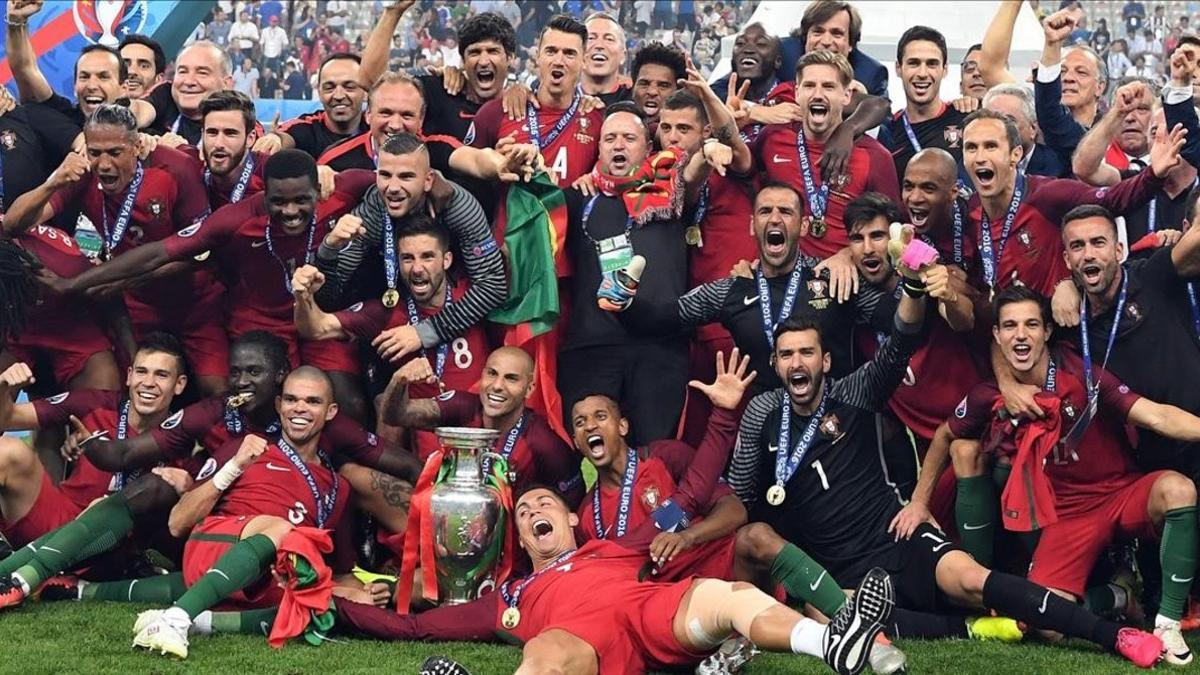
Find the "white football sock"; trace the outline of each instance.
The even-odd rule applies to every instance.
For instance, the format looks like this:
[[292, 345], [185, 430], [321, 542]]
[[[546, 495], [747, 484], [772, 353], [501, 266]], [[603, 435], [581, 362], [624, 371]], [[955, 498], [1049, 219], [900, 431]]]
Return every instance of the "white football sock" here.
[[821, 658], [824, 654], [824, 641], [826, 626], [807, 618], [803, 618], [793, 627], [790, 637], [790, 646], [793, 653], [809, 655]]

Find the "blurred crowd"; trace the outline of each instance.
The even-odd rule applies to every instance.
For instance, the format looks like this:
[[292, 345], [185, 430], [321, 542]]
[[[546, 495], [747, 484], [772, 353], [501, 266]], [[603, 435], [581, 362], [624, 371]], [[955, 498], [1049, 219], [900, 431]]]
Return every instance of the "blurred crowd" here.
[[[457, 42], [457, 27], [470, 16], [487, 11], [499, 13], [516, 27], [518, 53], [509, 78], [527, 84], [536, 77], [533, 51], [539, 27], [560, 11], [582, 19], [598, 11], [612, 14], [627, 30], [627, 52], [633, 54], [646, 42], [659, 41], [679, 47], [689, 54], [703, 75], [708, 76], [715, 67], [721, 51], [721, 38], [733, 34], [753, 13], [759, 1], [702, 2], [687, 0], [422, 0], [414, 11], [408, 12], [394, 37], [388, 60], [391, 71], [462, 65]], [[361, 52], [373, 22], [390, 0], [220, 0], [187, 41], [209, 40], [227, 49], [235, 66], [234, 88], [254, 98], [313, 100], [317, 66], [331, 53], [343, 51]]]

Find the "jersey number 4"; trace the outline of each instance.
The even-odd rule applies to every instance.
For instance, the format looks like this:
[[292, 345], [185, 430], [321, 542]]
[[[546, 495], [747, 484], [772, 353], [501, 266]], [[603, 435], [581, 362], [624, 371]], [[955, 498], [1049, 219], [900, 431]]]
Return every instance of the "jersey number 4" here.
[[567, 156], [567, 151], [566, 147], [561, 147], [555, 155], [554, 160], [550, 167], [550, 171], [556, 176], [556, 180], [561, 184], [567, 180], [568, 167]]

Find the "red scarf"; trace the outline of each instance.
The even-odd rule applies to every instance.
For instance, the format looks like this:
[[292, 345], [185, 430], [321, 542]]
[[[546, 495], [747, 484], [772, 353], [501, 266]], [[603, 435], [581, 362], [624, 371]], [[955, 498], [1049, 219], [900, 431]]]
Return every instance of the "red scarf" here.
[[[1005, 530], [1024, 532], [1038, 530], [1057, 522], [1056, 497], [1052, 483], [1043, 466], [1058, 443], [1063, 433], [1060, 406], [1062, 402], [1055, 394], [1040, 393], [1035, 396], [1036, 403], [1046, 412], [1046, 418], [1023, 422], [1013, 431], [1017, 447], [1013, 460], [1011, 473], [1001, 497], [1002, 519]], [[1011, 424], [1003, 423], [1006, 430], [1013, 430]], [[997, 401], [997, 409], [1003, 406], [1003, 401]]]
[[668, 148], [649, 157], [629, 176], [614, 176], [600, 171], [598, 164], [591, 173], [596, 190], [609, 197], [621, 196], [629, 213], [638, 227], [654, 220], [667, 220], [680, 217], [684, 190], [681, 185], [682, 177], [678, 166], [685, 163], [685, 153], [677, 148]]

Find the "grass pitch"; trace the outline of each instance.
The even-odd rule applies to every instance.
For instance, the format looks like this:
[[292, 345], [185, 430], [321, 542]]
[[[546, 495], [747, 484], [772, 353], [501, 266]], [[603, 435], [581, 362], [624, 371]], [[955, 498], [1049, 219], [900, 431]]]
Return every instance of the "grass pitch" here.
[[[511, 647], [463, 643], [387, 643], [363, 640], [351, 640], [314, 647], [295, 642], [278, 651], [271, 649], [262, 637], [225, 635], [193, 638], [189, 659], [183, 663], [132, 649], [130, 627], [141, 606], [110, 603], [61, 603], [35, 604], [0, 614], [0, 672], [27, 675], [56, 673], [218, 673], [225, 675], [316, 673], [415, 673], [422, 660], [432, 654], [446, 654], [466, 664], [474, 675], [511, 674], [519, 661], [520, 651]], [[1126, 673], [1143, 672], [1085, 643], [1007, 645], [962, 641], [898, 642], [909, 658], [909, 674], [935, 673], [1005, 675], [1053, 674], [1057, 675]], [[806, 657], [766, 655], [754, 660], [748, 671], [751, 675], [829, 673], [819, 661]], [[1200, 633], [1188, 638], [1193, 650], [1200, 648]], [[1175, 671], [1169, 666], [1159, 664], [1159, 671]], [[1195, 665], [1177, 673], [1197, 669]]]

